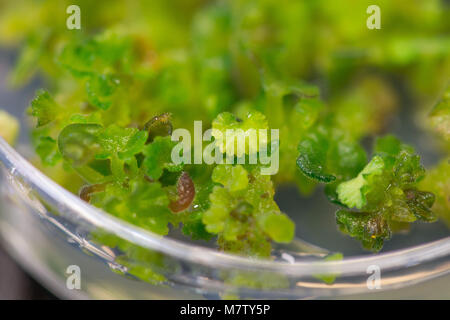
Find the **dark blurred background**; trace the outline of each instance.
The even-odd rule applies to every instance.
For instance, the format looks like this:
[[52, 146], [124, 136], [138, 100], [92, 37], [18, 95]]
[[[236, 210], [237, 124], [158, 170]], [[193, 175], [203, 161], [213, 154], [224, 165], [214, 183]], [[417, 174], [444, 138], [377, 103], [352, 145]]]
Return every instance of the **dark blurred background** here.
[[17, 265], [7, 254], [2, 246], [0, 244], [0, 299], [56, 299], [53, 295], [40, 285]]

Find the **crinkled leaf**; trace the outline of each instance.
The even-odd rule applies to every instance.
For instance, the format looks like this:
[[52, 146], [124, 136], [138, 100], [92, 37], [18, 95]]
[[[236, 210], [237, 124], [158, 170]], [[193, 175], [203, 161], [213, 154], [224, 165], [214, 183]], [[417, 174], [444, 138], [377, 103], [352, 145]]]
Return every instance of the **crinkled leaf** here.
[[102, 148], [102, 154], [98, 158], [109, 158], [119, 154], [120, 153], [126, 153], [129, 146], [130, 141], [134, 136], [139, 134], [139, 130], [135, 128], [123, 128], [118, 126], [114, 124], [106, 128], [98, 133], [98, 141]]
[[377, 252], [381, 249], [385, 240], [387, 240], [392, 236], [387, 221], [380, 214], [376, 213], [352, 212], [344, 210], [339, 210], [336, 214], [336, 220], [340, 230], [352, 237], [356, 238], [361, 241], [364, 248]]
[[110, 125], [110, 126], [100, 131], [97, 135], [97, 140], [101, 147], [101, 151], [96, 154], [96, 159], [102, 160], [106, 159], [110, 159], [111, 165], [111, 170], [114, 176], [120, 181], [124, 181], [127, 174], [124, 167], [125, 163], [128, 164], [131, 174], [136, 174], [138, 169], [137, 159], [133, 156], [139, 153], [143, 150], [147, 137], [147, 132], [139, 130], [135, 128], [123, 128], [116, 125]]
[[71, 43], [64, 47], [58, 59], [62, 66], [69, 70], [74, 75], [80, 77], [96, 74], [98, 75], [107, 73], [113, 71], [119, 67], [124, 68], [127, 64], [130, 57], [130, 43], [129, 38], [120, 35], [114, 32], [107, 31], [90, 39]]
[[86, 82], [86, 89], [88, 100], [92, 105], [98, 108], [103, 110], [107, 110], [111, 105], [113, 101], [113, 95], [117, 86], [117, 84], [114, 79], [110, 76], [103, 75], [97, 76], [95, 75], [88, 78]]
[[172, 162], [171, 155], [172, 150], [176, 143], [171, 140], [171, 137], [156, 137], [153, 142], [147, 145], [144, 149], [144, 153], [145, 157], [144, 164], [146, 174], [152, 179], [156, 180], [160, 178], [162, 174], [164, 169], [175, 172], [182, 170], [183, 164], [175, 164]]
[[225, 222], [229, 216], [230, 212], [235, 205], [235, 201], [226, 189], [221, 187], [214, 187], [213, 191], [209, 196], [211, 203], [210, 209], [203, 214], [203, 222], [206, 226], [206, 230], [211, 233], [216, 233], [222, 232], [225, 226]]
[[96, 161], [96, 155], [103, 151], [97, 135], [104, 129], [100, 124], [91, 124], [77, 123], [66, 126], [60, 133], [58, 137], [58, 148], [63, 158], [70, 163], [75, 170], [87, 181], [91, 183], [99, 183], [104, 182], [106, 177], [109, 173], [107, 168], [108, 164], [103, 161]]
[[174, 216], [168, 208], [169, 200], [166, 194], [159, 183], [150, 183], [144, 179], [131, 181], [128, 188], [116, 183], [108, 184], [105, 191], [94, 194], [91, 199], [91, 203], [102, 208], [111, 214], [128, 222], [161, 235], [168, 234], [168, 224]]
[[323, 132], [317, 131], [309, 134], [299, 142], [298, 149], [299, 155], [297, 159], [297, 164], [300, 170], [309, 178], [322, 182], [328, 183], [334, 181], [336, 178], [331, 172], [327, 171], [327, 159], [329, 147], [329, 140]]
[[58, 149], [57, 142], [57, 141], [50, 137], [46, 136], [47, 137], [41, 137], [38, 142], [36, 148], [36, 153], [40, 156], [41, 160], [44, 165], [53, 166], [61, 160], [62, 156]]
[[[258, 152], [261, 145], [266, 147], [268, 140], [268, 134], [259, 136], [259, 129], [268, 129], [268, 124], [266, 118], [262, 113], [255, 111], [248, 113], [245, 118], [239, 121], [233, 114], [226, 112], [220, 114], [212, 121], [212, 136], [217, 140], [215, 140], [221, 152], [224, 153], [233, 146], [234, 153], [232, 154], [227, 153], [227, 156], [235, 156], [240, 157], [246, 154], [252, 154]], [[251, 132], [252, 129], [256, 135], [256, 140], [251, 139], [246, 143], [244, 153], [237, 147], [237, 142], [240, 138], [245, 139], [250, 136]]]
[[355, 207], [361, 209], [366, 205], [367, 201], [366, 197], [367, 187], [370, 186], [370, 182], [373, 181], [372, 177], [383, 173], [384, 163], [383, 159], [381, 157], [375, 156], [358, 175], [357, 177], [351, 180], [339, 184], [336, 190], [337, 192], [339, 201], [344, 204], [350, 208]]
[[438, 164], [434, 167], [427, 171], [427, 175], [419, 184], [420, 188], [431, 191], [436, 197], [436, 200], [432, 208], [433, 212], [434, 212], [450, 226], [450, 159], [444, 159]]
[[225, 186], [215, 186], [209, 197], [210, 207], [203, 215], [203, 222], [208, 232], [219, 235], [219, 244], [223, 250], [259, 256], [267, 256], [270, 252], [270, 241], [283, 242], [290, 242], [294, 235], [295, 228], [293, 222], [285, 215], [281, 213], [276, 203], [273, 199], [274, 191], [270, 176], [260, 174], [260, 168], [248, 165], [248, 172], [243, 166], [219, 165], [213, 171], [213, 180]]
[[446, 140], [450, 140], [450, 84], [446, 90], [445, 94], [439, 103], [435, 106], [430, 114], [430, 118], [433, 126], [437, 132], [441, 134]]
[[403, 150], [411, 154], [414, 153], [414, 149], [410, 146], [402, 143], [399, 139], [392, 135], [387, 135], [383, 137], [378, 137], [375, 142], [374, 153], [382, 157], [385, 163], [386, 168], [391, 168], [393, 167], [397, 157]]
[[102, 131], [103, 127], [98, 124], [70, 124], [63, 129], [59, 135], [58, 140], [58, 147], [63, 157], [77, 167], [86, 164], [94, 159], [96, 154], [102, 150], [102, 146], [98, 138], [98, 134]]
[[[352, 236], [357, 238], [362, 242], [364, 247], [377, 251], [381, 249], [383, 240], [388, 238], [392, 230], [405, 229], [409, 223], [419, 220], [431, 222], [435, 220], [436, 216], [432, 209], [435, 197], [432, 193], [416, 189], [419, 181], [423, 178], [425, 170], [421, 164], [419, 156], [415, 154], [412, 147], [403, 144], [396, 138], [392, 136], [387, 136], [376, 140], [375, 149], [376, 154], [365, 168], [360, 172], [356, 178], [340, 183], [336, 188], [339, 201], [348, 207], [355, 207], [363, 211], [361, 212], [338, 211], [338, 220], [342, 230]], [[375, 231], [381, 235], [374, 234]]]
[[320, 127], [310, 132], [299, 142], [298, 149], [299, 155], [297, 159], [297, 165], [301, 172], [311, 179], [325, 183], [329, 183], [337, 180], [339, 181], [353, 177], [363, 168], [367, 160], [365, 151], [357, 142], [340, 136], [333, 132], [336, 136], [332, 137], [330, 129], [320, 125]]
[[43, 90], [38, 90], [36, 96], [31, 103], [31, 115], [37, 118], [37, 126], [40, 127], [48, 124], [56, 119], [61, 111], [61, 108], [55, 101], [47, 91]]
[[407, 203], [411, 211], [417, 219], [429, 222], [432, 222], [436, 220], [436, 215], [431, 209], [435, 201], [435, 195], [430, 192], [426, 192], [412, 189], [410, 190], [405, 190], [405, 194]]
[[225, 187], [232, 193], [240, 191], [246, 189], [248, 185], [248, 175], [246, 171], [243, 166], [239, 165], [234, 166], [232, 165], [220, 165], [215, 167], [213, 171], [212, 178], [213, 181], [221, 184]]

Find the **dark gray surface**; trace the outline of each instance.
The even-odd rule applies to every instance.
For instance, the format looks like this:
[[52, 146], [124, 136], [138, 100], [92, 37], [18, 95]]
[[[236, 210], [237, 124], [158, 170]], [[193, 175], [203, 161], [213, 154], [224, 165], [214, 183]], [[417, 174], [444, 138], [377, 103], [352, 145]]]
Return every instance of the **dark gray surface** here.
[[55, 297], [24, 272], [8, 255], [0, 245], [0, 299], [4, 300], [7, 299], [17, 299], [15, 300], [24, 299], [55, 299]]

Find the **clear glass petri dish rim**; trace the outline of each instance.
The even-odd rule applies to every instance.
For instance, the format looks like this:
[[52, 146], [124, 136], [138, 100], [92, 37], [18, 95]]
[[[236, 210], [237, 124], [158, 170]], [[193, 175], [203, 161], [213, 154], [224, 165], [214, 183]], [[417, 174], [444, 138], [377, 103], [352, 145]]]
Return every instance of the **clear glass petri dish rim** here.
[[[87, 203], [52, 180], [37, 169], [0, 137], [0, 161], [8, 172], [28, 185], [44, 199], [60, 210], [63, 215], [78, 223], [101, 229], [142, 247], [157, 251], [177, 259], [188, 262], [202, 265], [209, 268], [227, 268], [276, 273], [297, 277], [312, 276], [320, 274], [338, 273], [342, 276], [351, 276], [364, 274], [368, 265], [377, 265], [383, 270], [397, 270], [407, 266], [416, 266], [431, 261], [450, 257], [450, 236], [442, 239], [404, 249], [366, 256], [352, 256], [339, 261], [299, 261], [292, 263], [248, 258], [215, 251], [214, 249], [204, 247], [157, 235], [119, 219]], [[447, 266], [444, 273], [450, 272], [450, 266]]]

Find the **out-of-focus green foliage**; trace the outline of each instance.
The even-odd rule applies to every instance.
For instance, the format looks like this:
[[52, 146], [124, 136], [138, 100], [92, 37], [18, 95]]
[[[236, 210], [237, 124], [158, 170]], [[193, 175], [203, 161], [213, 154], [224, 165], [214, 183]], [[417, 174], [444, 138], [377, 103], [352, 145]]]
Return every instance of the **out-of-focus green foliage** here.
[[111, 269], [115, 272], [121, 274], [127, 274], [135, 277], [141, 280], [157, 285], [164, 285], [167, 281], [165, 274], [169, 273], [174, 266], [173, 261], [167, 261], [166, 257], [162, 254], [136, 245], [114, 235], [99, 230], [91, 234], [92, 240], [102, 246], [107, 246], [114, 250], [114, 261], [116, 265]]
[[421, 181], [420, 186], [422, 188], [430, 191], [434, 193], [436, 197], [436, 200], [432, 208], [433, 211], [439, 216], [450, 226], [450, 159], [444, 159], [437, 165], [434, 168], [430, 169], [423, 181]]

